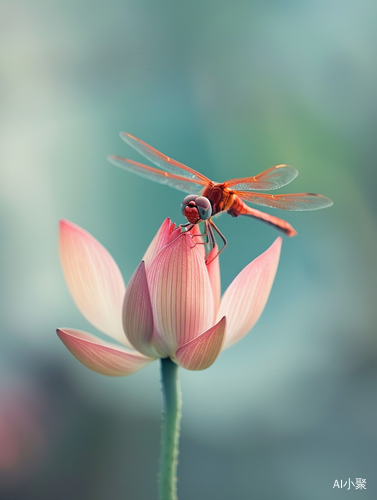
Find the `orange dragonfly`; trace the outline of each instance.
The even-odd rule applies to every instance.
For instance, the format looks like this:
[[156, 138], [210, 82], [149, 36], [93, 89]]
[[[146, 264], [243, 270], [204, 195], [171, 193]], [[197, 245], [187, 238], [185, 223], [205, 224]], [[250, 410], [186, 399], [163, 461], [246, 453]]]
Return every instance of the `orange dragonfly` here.
[[158, 169], [127, 159], [117, 156], [108, 156], [109, 161], [115, 165], [147, 179], [167, 185], [190, 194], [184, 198], [180, 209], [188, 222], [181, 226], [189, 230], [200, 222], [204, 222], [210, 248], [215, 247], [214, 229], [223, 240], [223, 246], [219, 253], [224, 249], [227, 243], [225, 238], [211, 219], [222, 212], [226, 212], [235, 218], [241, 215], [258, 219], [275, 227], [290, 237], [298, 234], [289, 223], [277, 217], [250, 207], [244, 202], [291, 211], [304, 211], [320, 209], [331, 206], [333, 202], [328, 198], [319, 194], [310, 193], [284, 194], [279, 195], [259, 193], [254, 191], [275, 190], [288, 184], [297, 177], [298, 172], [294, 167], [283, 164], [276, 165], [255, 176], [233, 179], [220, 183], [214, 182], [202, 174], [179, 162], [163, 154], [139, 139], [127, 133], [120, 133], [121, 137], [125, 142], [148, 160], [156, 165]]

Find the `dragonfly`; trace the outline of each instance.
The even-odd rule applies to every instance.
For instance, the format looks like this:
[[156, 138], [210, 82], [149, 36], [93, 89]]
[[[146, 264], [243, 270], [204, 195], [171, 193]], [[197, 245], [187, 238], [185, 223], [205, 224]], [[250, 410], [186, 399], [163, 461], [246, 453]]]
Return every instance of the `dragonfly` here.
[[158, 151], [148, 144], [128, 133], [121, 133], [120, 137], [130, 146], [158, 168], [145, 165], [127, 158], [112, 155], [107, 158], [114, 165], [152, 181], [175, 188], [189, 194], [182, 200], [181, 211], [188, 223], [180, 225], [185, 231], [189, 231], [197, 224], [203, 221], [210, 251], [216, 246], [215, 231], [219, 236], [224, 244], [216, 256], [223, 251], [228, 242], [213, 221], [213, 217], [226, 211], [231, 217], [246, 216], [260, 220], [276, 228], [289, 237], [295, 236], [297, 232], [288, 222], [277, 217], [248, 206], [247, 203], [291, 211], [303, 211], [314, 210], [330, 207], [334, 202], [325, 196], [313, 193], [279, 194], [268, 194], [258, 192], [273, 190], [286, 186], [296, 178], [298, 174], [297, 169], [289, 165], [283, 164], [276, 165], [255, 176], [232, 179], [222, 183], [212, 181], [202, 174]]

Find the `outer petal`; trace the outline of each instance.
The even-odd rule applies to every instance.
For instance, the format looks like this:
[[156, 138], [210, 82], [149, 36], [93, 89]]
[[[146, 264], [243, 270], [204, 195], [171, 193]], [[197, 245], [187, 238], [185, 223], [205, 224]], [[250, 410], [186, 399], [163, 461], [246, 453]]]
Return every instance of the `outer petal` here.
[[171, 235], [174, 229], [175, 225], [168, 217], [163, 223], [150, 244], [147, 250], [142, 259], [145, 263], [146, 269], [148, 269], [149, 265], [160, 250], [169, 243]]
[[103, 341], [96, 337], [85, 332], [68, 328], [57, 329], [57, 334], [67, 348], [79, 361], [92, 370], [101, 374], [111, 376], [122, 376], [129, 375], [137, 371], [153, 360], [153, 358], [147, 357], [139, 353], [122, 348]]
[[131, 278], [124, 298], [123, 309], [123, 326], [125, 334], [133, 347], [147, 356], [160, 357], [152, 344], [153, 330], [153, 317], [144, 262], [141, 262]]
[[282, 241], [282, 237], [278, 237], [268, 250], [263, 253], [242, 270], [239, 275], [235, 278], [226, 291], [222, 299], [218, 313], [217, 318], [221, 318], [224, 314], [227, 318], [227, 333], [224, 348], [228, 347], [242, 338], [254, 325], [259, 318], [265, 306], [270, 293], [278, 265]]
[[147, 275], [155, 326], [157, 331], [156, 340], [159, 344], [165, 346], [165, 354], [173, 356], [177, 349], [191, 340], [210, 327], [213, 323], [214, 314], [213, 297], [211, 286], [203, 257], [197, 245], [194, 244], [190, 235], [183, 233], [162, 250], [155, 258], [150, 267]]
[[217, 244], [211, 251], [206, 260], [210, 263], [206, 265], [210, 280], [213, 294], [214, 298], [214, 306], [215, 318], [219, 308], [221, 296], [221, 288], [220, 271], [219, 258], [217, 257], [212, 260], [212, 256], [218, 254], [218, 249]]
[[203, 370], [211, 366], [221, 352], [225, 336], [226, 320], [224, 316], [216, 325], [178, 349], [175, 356], [180, 366], [189, 370]]
[[122, 328], [122, 305], [125, 292], [124, 281], [117, 265], [106, 249], [90, 234], [78, 226], [63, 219], [60, 223], [59, 239], [60, 259], [65, 279], [72, 297], [80, 311], [91, 324], [99, 330], [124, 344], [129, 345]]

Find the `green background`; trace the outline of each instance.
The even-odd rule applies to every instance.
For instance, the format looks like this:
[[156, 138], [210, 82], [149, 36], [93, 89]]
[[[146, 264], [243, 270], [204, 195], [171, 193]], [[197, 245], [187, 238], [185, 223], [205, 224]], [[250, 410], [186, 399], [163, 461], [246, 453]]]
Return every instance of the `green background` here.
[[[157, 361], [130, 378], [110, 379], [89, 371], [71, 356], [54, 333], [57, 326], [70, 326], [96, 333], [77, 310], [66, 288], [58, 262], [57, 223], [63, 217], [87, 229], [113, 254], [127, 282], [164, 218], [184, 223], [179, 207], [184, 194], [121, 171], [105, 161], [109, 153], [144, 161], [117, 136], [120, 131], [130, 132], [168, 155], [218, 181], [256, 174], [280, 162], [296, 166], [301, 175], [281, 192], [319, 192], [335, 200], [332, 209], [305, 213], [271, 212], [291, 222], [299, 236], [284, 239], [279, 269], [267, 307], [252, 333], [224, 353], [208, 371], [196, 373], [181, 370], [184, 403], [178, 489], [180, 500], [206, 499], [311, 500], [360, 496], [376, 499], [377, 424], [376, 255], [376, 172], [377, 4], [369, 0], [251, 1], [108, 0], [102, 1], [1, 0], [0, 7], [0, 235], [1, 302], [0, 328], [0, 498], [7, 500], [144, 500], [156, 498], [161, 401]], [[221, 257], [223, 291], [246, 264], [267, 248], [278, 235], [274, 229], [255, 220], [222, 216], [216, 221], [230, 243]], [[366, 478], [367, 491], [332, 489], [335, 481]]]

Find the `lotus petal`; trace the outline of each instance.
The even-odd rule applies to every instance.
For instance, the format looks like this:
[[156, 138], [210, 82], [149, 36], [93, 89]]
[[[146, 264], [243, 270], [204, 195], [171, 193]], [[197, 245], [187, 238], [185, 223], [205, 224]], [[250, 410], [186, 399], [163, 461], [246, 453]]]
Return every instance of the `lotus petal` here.
[[147, 274], [155, 327], [157, 331], [158, 341], [165, 345], [166, 355], [173, 355], [179, 347], [185, 344], [213, 325], [214, 314], [213, 297], [210, 281], [201, 251], [188, 233], [183, 233], [163, 249], [155, 258], [151, 265]]
[[145, 269], [145, 263], [141, 262], [131, 278], [125, 296], [123, 306], [123, 326], [125, 334], [133, 347], [140, 352], [148, 356], [155, 357], [160, 357], [152, 344], [153, 330], [153, 316], [148, 287], [147, 279]]
[[163, 223], [150, 244], [142, 259], [145, 263], [146, 270], [154, 258], [162, 248], [168, 244], [170, 240], [170, 237], [174, 229], [175, 225], [168, 217]]
[[224, 345], [225, 349], [242, 338], [252, 328], [259, 318], [265, 306], [273, 284], [278, 265], [282, 241], [282, 237], [278, 237], [272, 245], [263, 253], [243, 269], [233, 281], [224, 294], [222, 298], [217, 316], [218, 319], [225, 315], [227, 319], [227, 335]]
[[219, 308], [221, 297], [221, 288], [220, 271], [219, 258], [217, 257], [213, 259], [213, 255], [214, 256], [218, 254], [218, 248], [216, 244], [215, 246], [208, 255], [207, 259], [208, 265], [206, 262], [207, 269], [209, 276], [211, 284], [214, 300], [214, 312], [216, 317]]
[[212, 365], [217, 358], [221, 351], [225, 337], [226, 321], [224, 316], [216, 325], [197, 337], [179, 348], [176, 353], [175, 356], [178, 362], [183, 368], [196, 371], [205, 369]]
[[87, 367], [96, 372], [104, 375], [113, 376], [125, 376], [136, 372], [154, 359], [136, 352], [128, 350], [103, 341], [92, 335], [82, 331], [69, 328], [61, 328], [56, 330], [59, 337], [71, 353], [82, 363]]
[[130, 346], [122, 328], [122, 305], [125, 292], [125, 287], [123, 279], [118, 267], [111, 255], [93, 236], [78, 226], [63, 219], [60, 223], [59, 238], [60, 258], [65, 279], [72, 297], [81, 313], [94, 327], [125, 345]]

